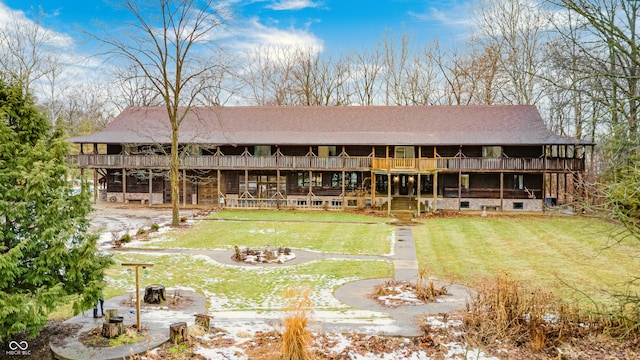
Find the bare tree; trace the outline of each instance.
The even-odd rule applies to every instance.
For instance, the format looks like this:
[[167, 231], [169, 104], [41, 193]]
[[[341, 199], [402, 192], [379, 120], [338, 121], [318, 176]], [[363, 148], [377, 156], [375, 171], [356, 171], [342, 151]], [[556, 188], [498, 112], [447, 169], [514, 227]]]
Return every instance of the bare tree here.
[[57, 38], [49, 31], [42, 27], [42, 22], [46, 15], [41, 9], [33, 10], [35, 18], [31, 21], [11, 14], [8, 23], [4, 28], [0, 28], [0, 71], [21, 85], [25, 92], [31, 94], [33, 83], [39, 80], [54, 70], [60, 71], [58, 51], [52, 44], [64, 42], [64, 39]]
[[481, 0], [475, 14], [475, 20], [477, 31], [472, 41], [479, 44], [483, 48], [488, 49], [500, 55], [499, 60], [499, 66], [500, 72], [508, 81], [503, 82], [500, 91], [502, 98], [501, 102], [520, 104], [537, 104], [543, 94], [539, 86], [538, 75], [541, 70], [541, 58], [544, 35], [544, 31], [548, 26], [548, 19], [544, 14], [544, 10], [539, 3], [525, 0]]
[[128, 66], [121, 66], [114, 69], [115, 74], [113, 80], [116, 91], [113, 95], [113, 104], [121, 111], [128, 107], [160, 106], [162, 104], [160, 95], [154, 87], [149, 79], [140, 69], [135, 63]]
[[399, 49], [393, 38], [385, 36], [382, 43], [384, 71], [383, 74], [385, 82], [385, 105], [406, 105], [404, 99], [405, 95], [404, 86], [406, 83], [404, 77], [407, 71], [407, 67], [410, 61], [410, 46], [408, 36], [403, 34], [400, 39]]
[[172, 225], [178, 225], [180, 221], [179, 212], [179, 170], [180, 162], [178, 140], [180, 125], [190, 111], [203, 87], [202, 75], [210, 71], [216, 64], [206, 61], [211, 43], [211, 32], [222, 24], [218, 13], [223, 10], [216, 7], [214, 0], [123, 0], [122, 7], [135, 20], [125, 23], [123, 30], [125, 34], [109, 33], [105, 36], [95, 35], [97, 39], [109, 47], [109, 53], [125, 60], [129, 64], [134, 64], [157, 93], [166, 109], [171, 126], [171, 150], [170, 175], [172, 206]]
[[254, 49], [246, 54], [247, 62], [245, 69], [239, 76], [248, 89], [249, 93], [248, 97], [250, 102], [257, 105], [293, 105], [294, 103], [292, 88], [293, 88], [293, 77], [292, 73], [294, 64], [293, 57], [296, 51], [289, 47], [272, 47], [263, 47]]
[[379, 48], [374, 49], [360, 53], [355, 53], [349, 57], [348, 64], [350, 82], [353, 84], [354, 91], [359, 105], [369, 106], [374, 104], [379, 93], [379, 81], [378, 77], [382, 68], [382, 60]]
[[640, 108], [640, 34], [637, 27], [637, 22], [640, 15], [640, 1], [601, 0], [552, 0], [551, 3], [564, 7], [569, 13], [577, 18], [576, 22], [584, 26], [588, 34], [579, 39], [570, 31], [572, 23], [560, 24], [559, 29], [572, 46], [577, 47], [581, 57], [586, 60], [578, 64], [589, 79], [598, 85], [592, 93], [592, 97], [603, 104], [609, 120], [610, 129], [616, 138], [626, 145], [622, 152], [628, 151], [628, 146], [637, 145], [639, 137], [638, 116]]

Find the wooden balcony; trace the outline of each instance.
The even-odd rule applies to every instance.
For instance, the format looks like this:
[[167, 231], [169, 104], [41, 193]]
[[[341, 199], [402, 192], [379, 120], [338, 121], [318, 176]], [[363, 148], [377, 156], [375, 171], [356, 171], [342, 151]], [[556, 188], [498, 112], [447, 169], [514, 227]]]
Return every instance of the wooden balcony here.
[[[188, 169], [215, 169], [228, 170], [247, 169], [251, 170], [268, 169], [294, 170], [298, 169], [309, 170], [331, 170], [368, 171], [371, 167], [371, 157], [318, 157], [296, 156], [272, 156], [266, 157], [244, 156], [224, 156], [188, 156], [181, 159], [181, 168]], [[143, 168], [168, 169], [170, 164], [170, 157], [165, 155], [127, 155], [79, 154], [70, 156], [71, 162], [81, 168]]]
[[584, 171], [584, 160], [573, 158], [481, 158], [464, 157], [460, 158], [456, 157], [442, 158], [399, 159], [393, 158], [372, 158], [372, 169], [394, 172], [413, 171], [419, 172], [438, 171], [450, 171], [461, 170], [465, 172], [474, 171], [490, 172], [511, 171]]
[[[232, 170], [242, 169], [255, 170], [265, 169], [298, 170], [305, 170], [368, 171], [372, 170], [396, 172], [461, 171], [467, 172], [472, 171], [492, 172], [509, 171], [584, 171], [584, 160], [573, 158], [457, 158], [406, 158], [336, 157], [278, 156], [258, 157], [254, 156], [189, 156], [181, 159], [181, 169], [209, 169]], [[79, 154], [70, 156], [70, 160], [80, 168], [143, 168], [168, 169], [170, 164], [170, 157], [165, 155], [127, 155]]]

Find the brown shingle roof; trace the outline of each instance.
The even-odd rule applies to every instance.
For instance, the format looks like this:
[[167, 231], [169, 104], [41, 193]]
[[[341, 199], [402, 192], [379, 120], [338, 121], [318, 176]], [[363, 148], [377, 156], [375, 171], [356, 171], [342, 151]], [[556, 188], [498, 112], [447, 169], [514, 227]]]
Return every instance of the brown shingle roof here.
[[[222, 145], [356, 145], [360, 144], [373, 145], [528, 145], [551, 144], [590, 144], [584, 141], [555, 135], [548, 130], [535, 106], [426, 106], [310, 107], [246, 107], [192, 108], [180, 127], [180, 142]], [[126, 108], [102, 132], [68, 139], [76, 143], [135, 144], [148, 143], [170, 143], [170, 125], [165, 107]]]

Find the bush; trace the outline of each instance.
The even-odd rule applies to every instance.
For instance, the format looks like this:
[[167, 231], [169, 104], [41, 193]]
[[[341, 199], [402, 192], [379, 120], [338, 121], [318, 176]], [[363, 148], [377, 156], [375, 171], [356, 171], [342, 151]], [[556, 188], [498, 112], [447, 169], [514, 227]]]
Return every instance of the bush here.
[[[622, 324], [620, 318], [609, 315], [587, 314], [576, 305], [571, 305], [559, 299], [551, 292], [541, 289], [528, 290], [522, 283], [510, 280], [503, 276], [492, 280], [486, 280], [480, 284], [477, 296], [472, 300], [470, 311], [465, 315], [464, 322], [467, 335], [473, 341], [490, 347], [500, 343], [526, 348], [536, 351], [548, 350], [555, 353], [563, 341], [578, 337], [582, 337], [590, 333], [594, 334], [611, 333]], [[558, 356], [554, 353], [546, 355]]]
[[121, 239], [119, 240], [123, 243], [129, 243], [131, 240], [131, 235], [127, 233], [128, 234], [123, 235]]
[[156, 223], [153, 223], [151, 226], [151, 231], [155, 231], [154, 232], [159, 230], [160, 226]]
[[286, 300], [287, 298], [289, 315], [284, 320], [284, 331], [282, 336], [281, 353], [281, 359], [286, 360], [310, 360], [315, 358], [309, 348], [313, 341], [313, 336], [306, 328], [309, 321], [309, 314], [313, 305], [310, 298], [311, 294], [311, 290], [307, 288], [302, 289], [287, 289], [285, 296]]

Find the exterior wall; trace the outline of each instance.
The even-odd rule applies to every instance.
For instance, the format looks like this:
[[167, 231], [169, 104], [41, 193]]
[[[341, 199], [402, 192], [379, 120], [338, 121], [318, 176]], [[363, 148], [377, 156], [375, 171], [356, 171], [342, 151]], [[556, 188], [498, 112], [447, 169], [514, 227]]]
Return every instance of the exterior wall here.
[[[543, 210], [543, 199], [503, 199], [503, 209], [500, 209], [500, 199], [463, 198], [461, 198], [461, 202], [468, 202], [469, 206], [468, 208], [462, 208], [461, 211], [481, 211], [485, 208], [489, 210], [518, 211], [530, 211], [539, 212]], [[458, 211], [458, 198], [437, 198], [437, 208], [440, 210], [451, 210]], [[522, 209], [513, 208], [515, 203], [522, 203]]]
[[[123, 203], [121, 202], [128, 203], [131, 201], [138, 202], [145, 204], [149, 204], [149, 193], [143, 193], [137, 192], [127, 193], [123, 201], [123, 192], [109, 192], [105, 191], [101, 193], [101, 199], [105, 201]], [[152, 193], [152, 197], [151, 199], [153, 204], [160, 204], [164, 202], [164, 197], [163, 193]]]

